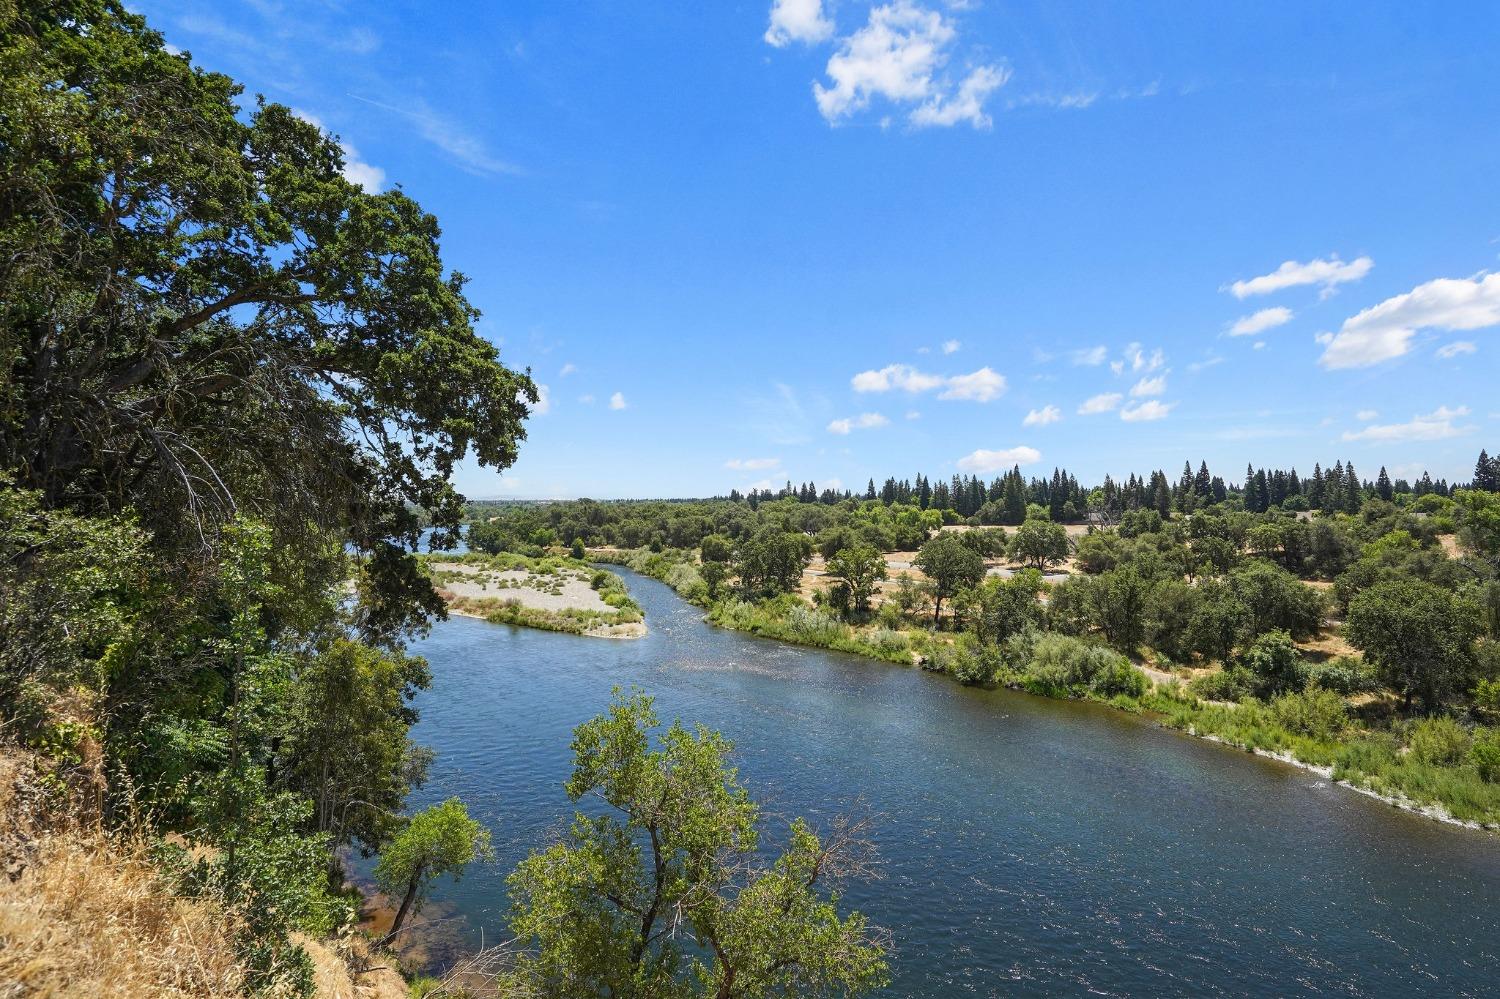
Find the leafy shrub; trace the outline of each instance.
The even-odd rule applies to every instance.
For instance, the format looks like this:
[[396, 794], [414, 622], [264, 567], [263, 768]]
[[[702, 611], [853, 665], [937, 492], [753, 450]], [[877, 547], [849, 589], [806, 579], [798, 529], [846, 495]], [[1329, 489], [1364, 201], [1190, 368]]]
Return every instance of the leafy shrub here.
[[1357, 657], [1340, 656], [1326, 662], [1307, 667], [1307, 679], [1310, 684], [1346, 697], [1380, 690], [1380, 684], [1373, 670]]
[[1306, 675], [1301, 655], [1286, 630], [1273, 630], [1259, 636], [1240, 654], [1238, 663], [1255, 678], [1255, 692], [1262, 697], [1271, 697], [1283, 693], [1300, 691], [1306, 685]]
[[1438, 717], [1422, 719], [1412, 724], [1408, 734], [1408, 741], [1412, 755], [1417, 761], [1432, 766], [1447, 767], [1456, 766], [1463, 760], [1469, 749], [1470, 735], [1451, 718]]
[[1500, 729], [1488, 729], [1477, 734], [1470, 748], [1470, 758], [1476, 768], [1481, 779], [1490, 783], [1500, 783]]
[[1107, 696], [1118, 694], [1143, 694], [1148, 686], [1147, 678], [1123, 656], [1109, 648], [1067, 636], [1047, 634], [1036, 639], [1023, 678], [1024, 685], [1042, 692], [1063, 691], [1077, 693], [1087, 692]]
[[1255, 682], [1254, 677], [1242, 668], [1232, 667], [1199, 676], [1190, 681], [1189, 689], [1198, 696], [1208, 700], [1234, 702], [1242, 699], [1250, 694]]
[[1349, 726], [1349, 715], [1343, 698], [1331, 691], [1315, 688], [1303, 692], [1285, 694], [1270, 702], [1271, 717], [1287, 731], [1319, 739], [1331, 740]]

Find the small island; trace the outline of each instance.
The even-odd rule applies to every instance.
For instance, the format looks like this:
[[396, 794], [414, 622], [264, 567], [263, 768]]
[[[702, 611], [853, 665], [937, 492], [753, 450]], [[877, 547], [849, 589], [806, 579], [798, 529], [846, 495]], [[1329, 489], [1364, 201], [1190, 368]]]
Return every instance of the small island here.
[[589, 637], [632, 639], [644, 636], [647, 630], [641, 610], [616, 574], [573, 558], [556, 556], [532, 557], [508, 553], [491, 555], [473, 554], [430, 556], [424, 560], [428, 575], [451, 612], [496, 623], [570, 633]]

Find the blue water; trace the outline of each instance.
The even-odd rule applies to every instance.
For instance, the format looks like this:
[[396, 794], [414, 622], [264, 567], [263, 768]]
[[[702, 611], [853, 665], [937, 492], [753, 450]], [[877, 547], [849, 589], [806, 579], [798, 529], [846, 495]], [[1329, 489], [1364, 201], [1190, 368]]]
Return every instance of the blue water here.
[[[742, 778], [771, 816], [804, 815], [818, 824], [841, 812], [875, 813], [882, 878], [850, 887], [845, 900], [894, 933], [892, 997], [1091, 995], [1500, 995], [1500, 836], [1444, 826], [1388, 807], [1300, 770], [1172, 733], [1108, 708], [968, 688], [918, 670], [776, 643], [714, 628], [661, 583], [622, 571], [647, 616], [651, 635], [635, 642], [591, 639], [455, 619], [437, 626], [419, 648], [435, 674], [413, 737], [438, 752], [431, 780], [414, 805], [459, 794], [492, 829], [499, 861], [435, 889], [429, 932], [469, 947], [504, 931], [504, 876], [521, 857], [565, 827], [572, 813], [561, 786], [570, 771], [570, 729], [606, 708], [613, 685], [636, 685], [656, 695], [659, 714], [707, 724], [735, 740]], [[453, 952], [434, 946], [435, 963]]]

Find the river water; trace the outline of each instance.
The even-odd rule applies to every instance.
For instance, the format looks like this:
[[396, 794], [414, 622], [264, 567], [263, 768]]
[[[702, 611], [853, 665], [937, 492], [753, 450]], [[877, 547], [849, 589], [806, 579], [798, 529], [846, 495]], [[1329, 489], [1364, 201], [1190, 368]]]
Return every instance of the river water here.
[[601, 640], [500, 626], [462, 617], [437, 625], [415, 651], [429, 658], [434, 678], [412, 736], [438, 753], [429, 784], [412, 799], [416, 806], [458, 794], [492, 829], [499, 862], [437, 886], [428, 916], [469, 946], [504, 932], [505, 875], [526, 852], [565, 828], [572, 812], [561, 785], [570, 772], [570, 729], [606, 708], [612, 686], [637, 686], [655, 695], [660, 716], [707, 724], [734, 740], [742, 779], [772, 819], [803, 814], [817, 825], [840, 813], [874, 814], [882, 877], [849, 887], [845, 901], [894, 933], [892, 996], [1112, 995], [1500, 995], [1500, 837], [1443, 825], [1395, 810], [1298, 769], [1186, 737], [1108, 708], [970, 688], [909, 668], [773, 642], [711, 627], [662, 583], [620, 570], [646, 614], [651, 634], [636, 641]]

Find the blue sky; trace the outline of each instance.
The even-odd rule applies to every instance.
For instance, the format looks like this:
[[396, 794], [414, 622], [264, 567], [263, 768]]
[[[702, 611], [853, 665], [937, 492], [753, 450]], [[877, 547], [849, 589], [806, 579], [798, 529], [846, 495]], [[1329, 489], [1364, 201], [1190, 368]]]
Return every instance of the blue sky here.
[[1233, 479], [1248, 462], [1298, 466], [1349, 458], [1361, 472], [1468, 478], [1479, 447], [1500, 447], [1500, 74], [1500, 5], [1075, 3], [764, 0], [742, 3], [467, 3], [134, 2], [177, 48], [323, 124], [347, 144], [350, 177], [372, 188], [399, 184], [442, 220], [447, 262], [470, 276], [483, 333], [548, 389], [515, 468], [503, 474], [466, 466], [458, 483], [471, 497], [703, 495], [788, 479], [861, 488], [868, 477], [1066, 466], [1085, 481], [1201, 460]]

